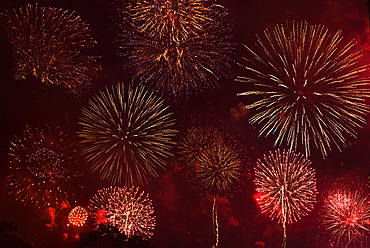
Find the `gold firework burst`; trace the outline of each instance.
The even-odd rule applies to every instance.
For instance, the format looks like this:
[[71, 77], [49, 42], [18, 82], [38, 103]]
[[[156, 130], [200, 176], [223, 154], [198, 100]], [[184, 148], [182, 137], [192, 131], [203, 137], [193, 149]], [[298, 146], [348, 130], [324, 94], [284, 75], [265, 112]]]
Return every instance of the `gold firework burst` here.
[[172, 137], [175, 136], [176, 131], [174, 127], [175, 122], [162, 99], [151, 93], [146, 92], [144, 86], [136, 87], [130, 85], [126, 87], [121, 83], [114, 86], [108, 87], [99, 93], [89, 101], [89, 105], [83, 109], [80, 124], [82, 128], [79, 132], [84, 148], [83, 153], [92, 165], [92, 170], [100, 173], [102, 179], [107, 180], [114, 184], [123, 184], [131, 186], [135, 183], [143, 184], [148, 181], [149, 176], [158, 177], [157, 169], [162, 168], [166, 165], [167, 161], [166, 159], [172, 155], [171, 149], [173, 144]]
[[360, 64], [361, 51], [357, 50], [353, 41], [346, 43], [341, 35], [340, 30], [332, 35], [324, 25], [310, 25], [306, 22], [293, 22], [292, 24], [278, 25], [271, 31], [266, 29], [263, 36], [258, 37], [255, 48], [246, 47], [250, 55], [245, 59], [247, 63], [244, 67], [249, 71], [250, 76], [238, 77], [237, 81], [249, 83], [249, 90], [238, 94], [248, 96], [255, 95], [261, 99], [246, 105], [246, 109], [255, 109], [256, 113], [249, 119], [252, 124], [260, 124], [260, 134], [265, 136], [276, 135], [275, 145], [287, 144], [288, 148], [296, 150], [303, 148], [307, 157], [311, 154], [312, 146], [316, 147], [325, 157], [333, 147], [341, 148], [346, 145], [346, 140], [351, 136], [356, 137], [356, 130], [365, 123], [365, 116], [369, 111], [368, 105], [364, 102], [370, 95], [367, 85], [369, 80], [365, 73], [368, 67]]

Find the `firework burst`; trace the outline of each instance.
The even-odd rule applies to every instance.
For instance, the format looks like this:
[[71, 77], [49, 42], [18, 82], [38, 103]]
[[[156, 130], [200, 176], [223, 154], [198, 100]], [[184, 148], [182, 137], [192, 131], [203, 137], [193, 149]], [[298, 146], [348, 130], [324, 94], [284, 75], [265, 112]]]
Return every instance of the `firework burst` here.
[[326, 230], [331, 233], [332, 239], [337, 245], [342, 245], [346, 247], [350, 244], [360, 244], [366, 242], [370, 229], [370, 204], [369, 199], [365, 190], [357, 185], [356, 188], [350, 187], [347, 185], [338, 184], [329, 190], [326, 196], [322, 210], [322, 222]]
[[99, 191], [91, 200], [91, 210], [98, 224], [98, 218], [99, 212], [103, 211], [105, 219], [104, 224], [115, 226], [123, 233], [129, 237], [135, 235], [139, 235], [146, 239], [150, 238], [152, 236], [155, 225], [155, 218], [151, 200], [149, 199], [149, 195], [144, 193], [142, 190], [140, 193], [139, 188], [132, 187], [130, 188], [109, 187]]
[[128, 66], [134, 70], [135, 77], [138, 81], [147, 83], [153, 86], [156, 91], [177, 97], [214, 88], [218, 86], [217, 80], [222, 76], [226, 75], [229, 69], [230, 57], [234, 47], [231, 41], [230, 28], [226, 21], [227, 11], [223, 6], [208, 1], [190, 0], [155, 0], [151, 1], [139, 1], [128, 4], [123, 8], [119, 9], [121, 18], [120, 29], [120, 40], [122, 44], [120, 52], [122, 56], [128, 57], [129, 61]]
[[282, 223], [284, 231], [283, 247], [286, 247], [286, 224], [295, 222], [303, 216], [307, 215], [313, 208], [317, 192], [316, 187], [315, 170], [310, 167], [311, 161], [307, 159], [301, 154], [283, 150], [283, 151], [278, 150], [264, 156], [262, 160], [258, 160], [255, 170], [255, 182], [259, 196], [257, 200], [262, 212], [268, 212], [272, 219], [276, 218]]
[[96, 62], [97, 56], [88, 56], [83, 55], [83, 51], [94, 46], [97, 42], [89, 35], [88, 25], [83, 22], [75, 13], [60, 9], [43, 7], [28, 4], [27, 6], [0, 15], [4, 27], [13, 45], [15, 64], [15, 79], [25, 79], [28, 77], [34, 77], [39, 79], [47, 85], [60, 85], [70, 92], [76, 94], [82, 93], [91, 83], [92, 78], [95, 77], [99, 67]]
[[199, 158], [207, 147], [215, 145], [218, 143], [223, 142], [222, 135], [214, 126], [210, 125], [198, 126], [192, 126], [180, 132], [178, 144], [180, 159], [183, 163], [191, 165], [192, 164], [196, 164]]
[[[193, 179], [203, 186], [208, 192], [216, 192], [216, 194], [227, 193], [237, 187], [237, 183], [241, 181], [243, 169], [243, 164], [239, 153], [226, 143], [224, 142], [219, 142], [207, 147], [200, 153], [196, 162], [192, 165]], [[217, 209], [217, 197], [215, 196], [213, 200], [212, 215], [215, 240], [214, 248], [219, 247], [219, 229]]]
[[74, 207], [71, 211], [68, 216], [68, 220], [71, 225], [80, 227], [84, 225], [86, 222], [88, 217], [88, 213], [86, 209], [80, 206]]
[[244, 149], [238, 141], [231, 135], [230, 131], [222, 121], [214, 117], [208, 116], [191, 115], [184, 122], [178, 136], [178, 149], [179, 159], [184, 165], [188, 179], [207, 191], [216, 194], [224, 194], [229, 192], [236, 188], [246, 170], [246, 166], [247, 162]]
[[82, 128], [79, 134], [85, 147], [84, 152], [87, 158], [92, 164], [92, 170], [97, 171], [101, 174], [101, 178], [109, 181], [114, 184], [123, 184], [131, 186], [135, 183], [142, 184], [148, 182], [148, 176], [158, 177], [157, 168], [164, 168], [167, 158], [172, 155], [171, 148], [174, 143], [170, 140], [177, 132], [173, 129], [174, 123], [174, 119], [172, 119], [172, 114], [167, 111], [168, 107], [164, 103], [162, 99], [157, 97], [151, 93], [147, 93], [143, 87], [134, 88], [131, 84], [125, 88], [124, 84], [119, 84], [103, 91], [89, 101], [89, 105], [82, 110], [83, 115], [80, 124]]
[[222, 121], [208, 115], [203, 116], [193, 115], [187, 118], [183, 125], [183, 127], [178, 136], [178, 152], [180, 156], [180, 160], [184, 165], [188, 179], [193, 182], [198, 187], [205, 190], [210, 193], [215, 194], [213, 197], [212, 217], [214, 232], [214, 248], [219, 247], [219, 229], [217, 209], [217, 195], [230, 193], [234, 189], [238, 187], [246, 173], [246, 162], [244, 151], [239, 143], [236, 141]]
[[238, 182], [242, 173], [242, 160], [237, 153], [231, 147], [226, 145], [225, 143], [220, 142], [212, 146], [207, 147], [203, 153], [199, 156], [198, 163], [196, 163], [195, 168], [196, 180], [200, 180], [205, 187], [212, 191], [221, 192], [226, 192], [232, 188], [234, 184]]
[[72, 139], [57, 126], [45, 125], [47, 126], [39, 126], [32, 128], [27, 126], [19, 136], [16, 136], [15, 141], [11, 143], [10, 150], [10, 174], [7, 178], [10, 193], [15, 195], [17, 199], [25, 203], [30, 203], [40, 208], [42, 207], [55, 206], [62, 203], [64, 201], [68, 203], [74, 195], [73, 185], [76, 178], [82, 175], [76, 168], [79, 162], [77, 158], [77, 143]]
[[239, 77], [235, 81], [246, 82], [251, 84], [250, 90], [237, 94], [246, 96], [255, 95], [262, 98], [246, 106], [247, 109], [256, 109], [257, 113], [249, 119], [251, 123], [261, 124], [260, 135], [268, 136], [277, 133], [275, 145], [279, 146], [286, 142], [289, 148], [295, 150], [303, 146], [306, 156], [310, 156], [313, 145], [325, 156], [334, 147], [340, 148], [346, 144], [346, 139], [351, 136], [356, 137], [356, 129], [362, 126], [365, 122], [365, 116], [368, 112], [369, 108], [363, 99], [370, 96], [367, 86], [369, 79], [365, 74], [367, 67], [360, 65], [361, 52], [356, 49], [353, 41], [347, 43], [343, 40], [340, 30], [333, 35], [322, 25], [310, 25], [306, 22], [294, 22], [290, 25], [277, 25], [272, 31], [266, 30], [263, 36], [258, 38], [255, 48], [246, 47], [250, 56], [245, 59], [248, 65], [244, 66], [249, 72], [251, 76]]

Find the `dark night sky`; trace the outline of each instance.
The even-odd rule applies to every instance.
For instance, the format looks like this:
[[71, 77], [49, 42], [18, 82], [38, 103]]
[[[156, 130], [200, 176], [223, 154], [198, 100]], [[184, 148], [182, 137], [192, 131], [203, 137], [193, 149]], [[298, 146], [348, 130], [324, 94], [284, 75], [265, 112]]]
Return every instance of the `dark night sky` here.
[[[95, 52], [101, 56], [102, 72], [93, 89], [85, 98], [71, 99], [52, 88], [45, 97], [38, 97], [34, 82], [12, 80], [11, 45], [1, 29], [0, 50], [1, 58], [0, 73], [0, 114], [1, 118], [0, 141], [0, 218], [16, 222], [19, 236], [23, 236], [27, 242], [33, 243], [35, 248], [46, 247], [57, 247], [53, 244], [59, 234], [57, 230], [51, 232], [45, 225], [47, 216], [45, 212], [34, 210], [30, 207], [25, 207], [16, 202], [13, 197], [6, 194], [4, 179], [8, 165], [8, 147], [14, 135], [20, 132], [25, 125], [55, 122], [64, 124], [75, 130], [81, 107], [87, 103], [86, 98], [106, 85], [120, 81], [129, 82], [131, 75], [122, 69], [123, 61], [116, 54], [115, 34], [112, 30], [113, 24], [110, 19], [111, 1], [107, 0], [41, 0], [38, 4], [76, 11], [85, 22], [89, 23], [92, 35], [98, 42]], [[241, 63], [241, 57], [245, 54], [241, 44], [253, 44], [256, 33], [262, 33], [264, 29], [289, 20], [307, 20], [311, 24], [325, 24], [332, 32], [342, 28], [345, 39], [356, 39], [360, 48], [366, 46], [368, 19], [368, 10], [365, 0], [222, 0], [221, 3], [229, 8], [230, 20], [234, 26], [233, 33], [237, 46], [235, 60]], [[211, 200], [192, 189], [190, 183], [185, 180], [177, 166], [170, 164], [167, 171], [143, 188], [150, 193], [155, 209], [157, 223], [151, 243], [160, 248], [184, 247], [199, 248], [212, 246]], [[263, 241], [267, 247], [279, 247], [281, 239], [281, 228], [275, 221], [271, 221], [268, 216], [260, 214], [253, 198], [254, 187], [251, 179], [232, 196], [220, 199], [219, 204], [220, 234], [220, 247], [258, 247], [255, 242]], [[246, 101], [244, 97], [237, 97], [236, 93], [247, 87], [234, 82], [236, 75], [242, 75], [243, 70], [233, 63], [229, 77], [221, 80], [221, 87], [203, 95], [194, 95], [188, 100], [174, 103], [167, 101], [178, 120], [190, 113], [212, 113], [227, 122], [246, 147], [254, 146], [259, 149], [251, 154], [254, 160], [261, 154], [273, 149], [271, 140], [256, 137], [248, 122], [233, 122], [230, 107], [237, 107], [238, 103]], [[368, 155], [370, 151], [369, 137], [370, 129], [368, 125], [359, 131], [359, 139], [341, 153], [333, 151], [325, 161], [319, 157], [312, 157], [313, 165], [317, 171], [318, 191], [324, 191], [330, 181], [343, 176], [350, 172], [365, 180], [369, 169]], [[318, 247], [325, 247], [319, 242], [325, 238], [320, 231], [317, 221], [319, 202], [312, 213], [298, 222], [288, 226], [288, 248]], [[86, 206], [89, 198], [100, 188], [109, 185], [98, 180], [96, 175], [84, 176], [83, 182], [86, 186], [79, 203]], [[0, 11], [19, 7], [31, 1], [3, 0], [0, 7]], [[370, 61], [370, 53], [365, 54]]]

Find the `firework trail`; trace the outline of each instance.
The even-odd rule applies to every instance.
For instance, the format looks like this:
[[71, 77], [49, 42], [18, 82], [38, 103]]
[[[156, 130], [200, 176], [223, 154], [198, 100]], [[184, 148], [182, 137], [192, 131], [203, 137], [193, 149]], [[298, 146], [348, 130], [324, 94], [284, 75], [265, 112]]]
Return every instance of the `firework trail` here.
[[187, 177], [197, 187], [205, 190], [213, 195], [212, 217], [215, 240], [213, 247], [219, 247], [219, 229], [217, 209], [217, 195], [227, 194], [238, 187], [242, 181], [244, 175], [246, 163], [245, 152], [237, 140], [229, 133], [221, 120], [207, 116], [202, 116], [194, 115], [187, 118], [179, 132], [178, 139], [178, 153], [180, 156], [179, 160], [183, 163], [186, 169]]

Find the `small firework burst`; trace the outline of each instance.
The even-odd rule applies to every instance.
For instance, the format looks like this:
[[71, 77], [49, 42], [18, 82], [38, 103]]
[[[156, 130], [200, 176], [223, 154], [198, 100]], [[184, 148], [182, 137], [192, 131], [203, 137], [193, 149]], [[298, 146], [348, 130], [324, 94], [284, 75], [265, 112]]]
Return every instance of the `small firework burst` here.
[[68, 203], [74, 195], [75, 179], [83, 174], [77, 169], [79, 162], [77, 154], [77, 144], [67, 133], [63, 132], [59, 126], [45, 125], [47, 126], [26, 127], [21, 134], [15, 138], [10, 147], [10, 174], [7, 178], [9, 191], [16, 196], [16, 199], [25, 203], [30, 203], [40, 208], [43, 207], [55, 206], [62, 203], [63, 201]]
[[208, 0], [175, 0], [139, 1], [125, 2], [125, 6], [118, 8], [120, 19], [120, 40], [122, 44], [120, 52], [122, 56], [128, 57], [129, 61], [128, 66], [134, 70], [135, 78], [139, 81], [152, 85], [155, 90], [164, 94], [177, 97], [187, 95], [194, 92], [198, 93], [208, 89], [212, 89], [218, 86], [217, 80], [222, 76], [226, 75], [229, 69], [231, 60], [230, 55], [232, 54], [234, 45], [230, 42], [231, 38], [230, 25], [226, 22], [227, 11], [225, 7]]
[[90, 86], [92, 78], [95, 77], [99, 67], [96, 62], [97, 56], [82, 55], [85, 50], [96, 45], [96, 41], [90, 36], [88, 26], [75, 13], [60, 9], [49, 7], [42, 7], [28, 4], [26, 7], [22, 7], [17, 10], [6, 12], [0, 15], [4, 27], [13, 45], [15, 62], [15, 79], [25, 79], [29, 77], [34, 77], [39, 79], [47, 85], [60, 85], [73, 94], [80, 94]]
[[356, 183], [355, 187], [348, 185], [350, 184], [340, 183], [335, 185], [327, 192], [322, 209], [322, 222], [326, 230], [331, 234], [333, 242], [337, 245], [345, 245], [346, 247], [350, 244], [358, 245], [365, 244], [368, 240], [368, 235], [370, 231], [370, 202], [364, 186], [360, 183]]
[[341, 30], [332, 35], [324, 25], [310, 25], [306, 22], [293, 22], [292, 24], [278, 25], [271, 31], [266, 29], [263, 36], [258, 38], [255, 48], [246, 47], [250, 55], [246, 60], [247, 65], [243, 66], [249, 71], [249, 76], [243, 77], [238, 77], [236, 81], [245, 82], [250, 85], [249, 90], [238, 94], [247, 96], [256, 95], [259, 99], [245, 106], [249, 109], [255, 109], [256, 113], [249, 119], [252, 124], [260, 124], [260, 135], [268, 136], [276, 134], [275, 146], [287, 145], [290, 150], [304, 149], [306, 157], [310, 156], [313, 146], [321, 152], [324, 158], [333, 147], [340, 149], [347, 144], [346, 140], [352, 136], [356, 137], [357, 129], [366, 123], [365, 116], [369, 113], [369, 108], [364, 99], [369, 97], [367, 67], [358, 62], [363, 54], [356, 49], [353, 41], [346, 43], [341, 35]]
[[[110, 187], [99, 190], [97, 194], [92, 197], [91, 202], [91, 210], [94, 218], [97, 224], [102, 223], [106, 225], [111, 225], [118, 228], [124, 234], [129, 237], [136, 235], [138, 235], [146, 239], [150, 238], [152, 236], [155, 225], [155, 220], [154, 211], [151, 200], [149, 199], [149, 195], [135, 187], [128, 188]], [[99, 216], [102, 211], [104, 212], [104, 222], [100, 221], [102, 219]]]
[[276, 150], [276, 151], [264, 156], [262, 160], [258, 160], [255, 170], [255, 181], [256, 187], [259, 197], [257, 201], [263, 213], [267, 211], [272, 219], [276, 218], [283, 224], [284, 233], [283, 246], [286, 245], [286, 224], [295, 222], [303, 216], [307, 215], [313, 208], [315, 201], [317, 192], [316, 187], [315, 170], [310, 167], [311, 161], [307, 159], [301, 154], [286, 150]]
[[245, 155], [245, 151], [239, 142], [231, 135], [230, 131], [227, 127], [221, 120], [209, 115], [202, 116], [198, 115], [193, 115], [186, 118], [179, 132], [178, 139], [178, 149], [179, 159], [184, 165], [188, 179], [192, 181], [198, 186], [209, 192], [216, 194], [225, 194], [237, 188], [243, 177], [246, 171], [247, 160]]
[[71, 211], [68, 216], [68, 220], [71, 225], [80, 227], [84, 225], [85, 225], [86, 222], [88, 217], [88, 213], [86, 209], [80, 206], [74, 207]]
[[88, 161], [92, 163], [92, 170], [100, 173], [102, 179], [108, 180], [114, 184], [123, 184], [131, 186], [135, 183], [142, 184], [147, 182], [149, 176], [158, 177], [157, 168], [163, 168], [166, 163], [166, 159], [172, 155], [171, 149], [173, 144], [172, 137], [175, 136], [176, 131], [173, 127], [175, 122], [172, 117], [172, 113], [168, 112], [163, 100], [151, 93], [146, 92], [143, 86], [136, 88], [131, 85], [125, 88], [124, 84], [120, 83], [110, 88], [107, 88], [89, 101], [89, 106], [82, 110], [83, 115], [80, 124], [82, 128], [79, 133], [85, 146], [84, 153]]

